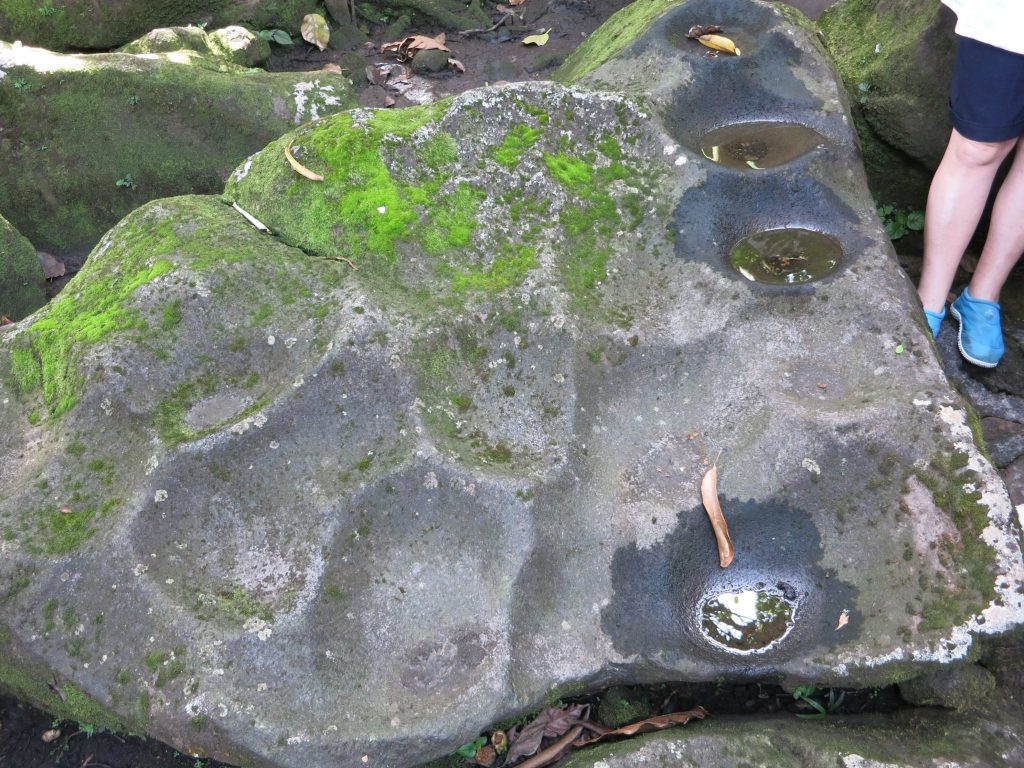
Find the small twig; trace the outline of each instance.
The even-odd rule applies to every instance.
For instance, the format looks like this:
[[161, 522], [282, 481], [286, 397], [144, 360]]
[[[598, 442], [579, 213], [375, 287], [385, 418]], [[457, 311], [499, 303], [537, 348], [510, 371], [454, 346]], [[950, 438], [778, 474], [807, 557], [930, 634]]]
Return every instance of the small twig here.
[[504, 24], [510, 19], [514, 20], [515, 16], [512, 12], [506, 12], [499, 21], [490, 27], [485, 29], [473, 29], [461, 31], [458, 34], [462, 37], [472, 34], [482, 34], [492, 32]]
[[358, 266], [348, 258], [341, 256], [324, 256], [323, 258], [330, 260], [338, 261], [343, 262], [349, 265], [353, 270], [358, 271]]
[[523, 762], [518, 764], [517, 768], [543, 768], [558, 759], [564, 750], [569, 747], [582, 732], [585, 727], [581, 724], [575, 726], [560, 739], [547, 748]]

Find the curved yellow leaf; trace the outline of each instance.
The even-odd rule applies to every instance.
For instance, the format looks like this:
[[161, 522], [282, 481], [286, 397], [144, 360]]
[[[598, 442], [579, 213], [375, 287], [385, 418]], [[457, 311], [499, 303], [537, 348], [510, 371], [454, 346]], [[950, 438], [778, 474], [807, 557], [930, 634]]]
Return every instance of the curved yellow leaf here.
[[301, 175], [315, 181], [323, 181], [325, 177], [312, 171], [297, 161], [291, 152], [289, 145], [284, 148], [285, 156], [292, 169]]
[[732, 53], [739, 57], [741, 51], [730, 38], [721, 35], [713, 34], [706, 34], [698, 37], [698, 41], [710, 48], [717, 51]]
[[522, 43], [525, 45], [532, 45], [543, 46], [548, 42], [551, 29], [549, 29], [540, 34], [527, 36], [523, 38]]

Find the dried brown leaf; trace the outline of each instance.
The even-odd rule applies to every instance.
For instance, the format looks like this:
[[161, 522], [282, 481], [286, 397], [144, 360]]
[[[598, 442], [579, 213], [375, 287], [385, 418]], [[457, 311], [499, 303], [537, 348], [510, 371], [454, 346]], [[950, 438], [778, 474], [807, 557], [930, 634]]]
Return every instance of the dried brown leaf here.
[[436, 38], [432, 38], [420, 35], [411, 35], [402, 40], [381, 44], [380, 53], [393, 52], [401, 58], [412, 56], [416, 50], [436, 50], [449, 51], [445, 44], [444, 34], [443, 33]]
[[713, 25], [693, 25], [688, 31], [686, 36], [690, 39], [696, 39], [704, 35], [724, 32], [721, 26], [711, 24]]
[[46, 743], [50, 743], [54, 741], [61, 736], [61, 731], [58, 729], [48, 729], [42, 733], [41, 737], [42, 741]]
[[321, 71], [329, 72], [337, 74], [343, 74], [345, 70], [339, 65], [333, 62], [329, 62], [322, 67]]
[[465, 73], [466, 69], [463, 63], [458, 60], [453, 58], [449, 58], [447, 63], [461, 73]]
[[718, 546], [721, 567], [728, 567], [734, 560], [734, 550], [728, 528], [718, 497], [718, 472], [716, 463], [704, 474], [700, 487], [702, 501], [712, 525]]
[[517, 7], [523, 5], [528, 0], [509, 0], [508, 5], [513, 7]]
[[[518, 768], [544, 768], [558, 761], [578, 739], [583, 730], [583, 725], [576, 725], [560, 739], [545, 749], [520, 764]], [[510, 763], [506, 761], [506, 766]]]
[[610, 731], [606, 733], [585, 739], [576, 741], [574, 746], [584, 746], [615, 737], [626, 737], [688, 723], [692, 719], [702, 719], [707, 715], [707, 711], [702, 707], [698, 706], [690, 710], [651, 717]]
[[843, 610], [840, 615], [838, 621], [837, 625], [835, 629], [837, 631], [845, 626], [849, 623], [849, 610]]
[[65, 276], [66, 270], [64, 263], [51, 254], [44, 251], [37, 251], [37, 256], [41, 265], [45, 279], [51, 279]]
[[523, 727], [513, 739], [505, 764], [510, 764], [518, 759], [532, 755], [537, 752], [544, 737], [555, 738], [564, 734], [586, 716], [588, 707], [582, 704], [575, 704], [560, 708], [555, 707], [544, 710], [532, 721]]
[[285, 156], [292, 169], [301, 175], [315, 181], [323, 181], [325, 177], [314, 172], [297, 161], [294, 157], [289, 146], [284, 147]]

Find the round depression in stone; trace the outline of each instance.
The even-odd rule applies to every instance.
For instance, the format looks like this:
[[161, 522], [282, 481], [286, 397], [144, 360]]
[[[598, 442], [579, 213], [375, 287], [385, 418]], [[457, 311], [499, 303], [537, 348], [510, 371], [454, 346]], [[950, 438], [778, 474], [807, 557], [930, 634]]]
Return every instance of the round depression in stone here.
[[727, 168], [746, 170], [760, 170], [777, 167], [788, 163], [814, 150], [825, 142], [824, 137], [816, 131], [802, 124], [775, 122], [748, 122], [729, 125], [715, 129], [704, 135], [701, 141], [701, 151], [704, 157]]
[[797, 605], [796, 600], [779, 591], [766, 589], [761, 584], [755, 587], [710, 594], [701, 602], [698, 619], [701, 634], [714, 645], [735, 653], [754, 653], [767, 650], [781, 641], [793, 628]]
[[784, 228], [758, 232], [744, 238], [735, 244], [729, 254], [731, 264], [742, 276], [750, 281], [778, 285], [795, 285], [819, 279], [833, 272], [841, 262], [843, 254], [841, 246], [835, 238], [816, 231], [800, 228]]

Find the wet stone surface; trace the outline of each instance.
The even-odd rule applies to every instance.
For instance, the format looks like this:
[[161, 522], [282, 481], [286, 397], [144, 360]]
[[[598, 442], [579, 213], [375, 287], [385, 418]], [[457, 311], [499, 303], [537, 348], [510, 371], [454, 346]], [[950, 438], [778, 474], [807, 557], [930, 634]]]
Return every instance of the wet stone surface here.
[[[469, 732], [614, 679], [649, 682], [784, 679], [847, 687], [876, 686], [967, 657], [978, 634], [1000, 634], [1022, 619], [1020, 544], [1005, 489], [975, 445], [962, 404], [943, 376], [856, 165], [855, 143], [838, 86], [809, 34], [767, 3], [696, 0], [675, 6], [617, 52], [596, 32], [576, 55], [597, 64], [574, 85], [522, 84], [469, 91], [447, 104], [398, 112], [360, 110], [303, 125], [246, 160], [230, 177], [222, 197], [179, 197], [152, 202], [131, 214], [101, 242], [73, 286], [39, 314], [0, 330], [0, 669], [6, 683], [54, 708], [66, 705], [46, 684], [58, 675], [65, 698], [194, 752], [285, 768], [411, 765], [453, 751]], [[781, 228], [804, 228], [833, 236], [849, 257], [820, 281], [774, 286], [747, 281], [729, 265], [728, 250], [744, 236]], [[778, 119], [783, 113], [828, 139], [827, 145], [776, 168], [750, 173], [721, 168], [686, 141], [720, 124]], [[701, 608], [714, 597], [764, 591], [795, 606], [787, 624], [763, 620], [765, 647], [745, 654], [707, 637]], [[758, 39], [732, 62], [675, 46], [672, 35], [714, 12], [722, 25]], [[698, 488], [716, 456], [737, 559], [722, 570]], [[322, 181], [300, 176], [282, 158], [287, 145]], [[275, 233], [259, 233], [225, 202], [238, 204]]]

